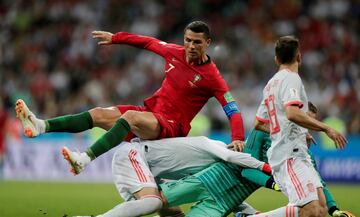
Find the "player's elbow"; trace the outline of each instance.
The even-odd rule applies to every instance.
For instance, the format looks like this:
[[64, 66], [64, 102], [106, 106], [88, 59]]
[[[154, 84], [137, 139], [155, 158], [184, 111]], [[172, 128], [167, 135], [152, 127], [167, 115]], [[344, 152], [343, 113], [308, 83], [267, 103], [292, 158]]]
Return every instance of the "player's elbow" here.
[[261, 122], [256, 119], [254, 123], [254, 127], [256, 130], [260, 130], [262, 125], [262, 122]]
[[259, 130], [267, 132], [269, 131], [269, 128], [268, 123], [262, 122], [264, 121], [260, 121], [256, 119], [255, 118], [254, 127], [256, 130]]
[[289, 121], [297, 123], [299, 119], [300, 115], [299, 114], [299, 108], [295, 106], [288, 106], [285, 111], [286, 112], [286, 116]]
[[292, 122], [296, 122], [297, 119], [295, 115], [291, 114], [288, 114], [287, 112], [286, 116], [288, 120]]
[[223, 161], [228, 162], [233, 162], [233, 158], [230, 156], [222, 156], [220, 157]]

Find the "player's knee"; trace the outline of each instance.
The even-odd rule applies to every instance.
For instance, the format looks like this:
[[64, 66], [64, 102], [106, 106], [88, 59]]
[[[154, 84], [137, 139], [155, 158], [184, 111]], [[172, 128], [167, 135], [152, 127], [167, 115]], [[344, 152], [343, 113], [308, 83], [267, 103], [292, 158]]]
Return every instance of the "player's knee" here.
[[97, 107], [90, 110], [89, 111], [93, 121], [93, 125], [97, 127], [100, 127], [106, 130], [110, 129], [121, 116], [121, 114], [117, 108], [115, 107], [101, 108], [103, 107]]
[[322, 207], [321, 205], [320, 210], [320, 216], [324, 217], [325, 216], [327, 215], [328, 209], [326, 207]]
[[94, 123], [99, 123], [104, 122], [105, 117], [106, 118], [104, 114], [104, 108], [100, 107], [96, 107], [90, 110], [89, 111], [90, 114], [92, 118]]
[[317, 207], [311, 211], [313, 211], [313, 212], [311, 216], [316, 217], [324, 217], [326, 216], [326, 212], [325, 212], [323, 207]]
[[125, 119], [130, 125], [136, 125], [136, 124], [141, 122], [141, 112], [130, 110], [129, 110], [125, 112], [121, 117]]
[[300, 209], [299, 216], [302, 217], [322, 217], [326, 216], [326, 208], [320, 205], [318, 201], [313, 201], [311, 202]]

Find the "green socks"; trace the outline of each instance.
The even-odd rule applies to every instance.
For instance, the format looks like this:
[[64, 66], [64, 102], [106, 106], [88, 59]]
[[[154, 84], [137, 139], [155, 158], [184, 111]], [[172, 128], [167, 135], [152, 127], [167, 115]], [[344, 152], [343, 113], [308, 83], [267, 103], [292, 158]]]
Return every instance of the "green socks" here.
[[[93, 121], [89, 112], [87, 111], [78, 114], [70, 115], [63, 116], [51, 119], [45, 120], [46, 128], [45, 132], [68, 132], [75, 133], [84, 131], [93, 128]], [[121, 143], [128, 133], [130, 131], [130, 127], [128, 123], [124, 118], [120, 118], [111, 129], [92, 145], [86, 152], [87, 154], [92, 160], [116, 146]]]
[[88, 111], [77, 114], [63, 116], [51, 119], [45, 120], [46, 128], [45, 132], [68, 132], [75, 133], [84, 131], [92, 128], [93, 126], [93, 121], [91, 116], [89, 112]]
[[112, 128], [105, 134], [92, 145], [86, 152], [87, 154], [92, 160], [104, 153], [115, 147], [123, 141], [123, 140], [127, 135], [130, 130], [130, 127], [128, 123], [125, 119], [121, 118], [116, 121], [116, 122]]

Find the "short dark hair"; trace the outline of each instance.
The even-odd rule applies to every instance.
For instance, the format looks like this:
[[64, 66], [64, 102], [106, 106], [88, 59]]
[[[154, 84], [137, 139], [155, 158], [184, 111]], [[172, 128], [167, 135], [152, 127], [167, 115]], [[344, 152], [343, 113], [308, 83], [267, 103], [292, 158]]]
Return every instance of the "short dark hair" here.
[[204, 33], [205, 38], [207, 39], [211, 38], [210, 32], [210, 28], [209, 28], [208, 24], [202, 21], [194, 21], [190, 23], [185, 27], [184, 32], [189, 29], [190, 30], [196, 33]]
[[298, 52], [300, 44], [299, 45], [299, 41], [296, 37], [292, 36], [282, 36], [284, 37], [280, 37], [276, 42], [275, 47], [275, 53], [278, 60], [280, 64], [290, 64], [292, 63], [296, 60], [296, 56]]
[[318, 108], [310, 101], [308, 103], [308, 107], [309, 111], [314, 113], [315, 114], [319, 113], [318, 112]]

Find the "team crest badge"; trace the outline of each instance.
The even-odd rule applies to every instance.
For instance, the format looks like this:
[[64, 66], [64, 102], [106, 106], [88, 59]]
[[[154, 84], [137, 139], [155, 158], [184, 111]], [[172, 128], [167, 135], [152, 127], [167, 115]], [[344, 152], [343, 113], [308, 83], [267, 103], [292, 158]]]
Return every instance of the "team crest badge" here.
[[307, 185], [308, 191], [310, 192], [314, 192], [315, 190], [315, 188], [313, 184], [309, 182]]
[[193, 80], [191, 81], [189, 81], [189, 83], [191, 87], [197, 87], [196, 84], [198, 82], [202, 79], [200, 74], [195, 74]]

